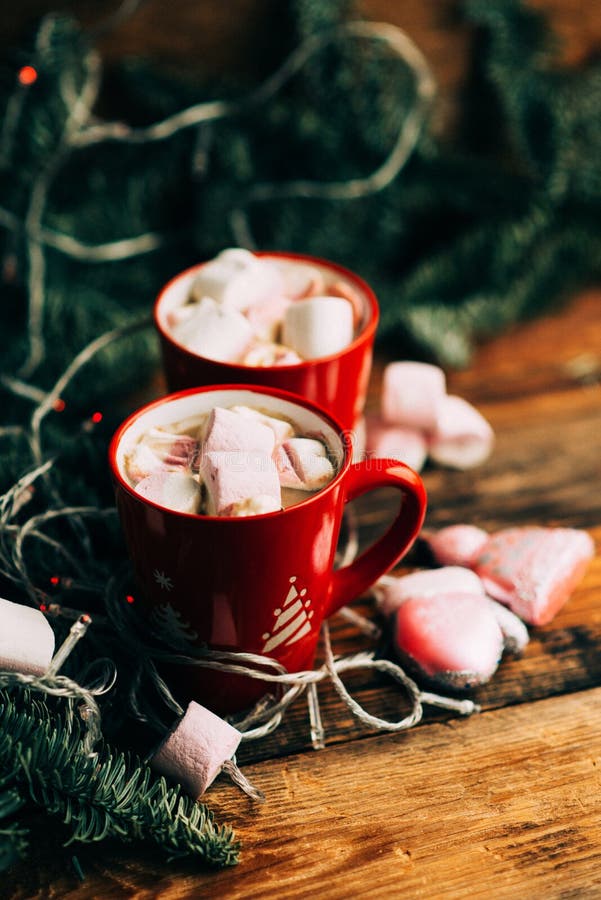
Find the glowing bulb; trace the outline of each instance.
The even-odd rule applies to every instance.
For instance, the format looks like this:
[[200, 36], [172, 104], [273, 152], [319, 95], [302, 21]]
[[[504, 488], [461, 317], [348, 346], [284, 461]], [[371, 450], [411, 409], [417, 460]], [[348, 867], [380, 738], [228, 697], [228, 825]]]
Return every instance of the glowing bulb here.
[[58, 399], [54, 402], [53, 407], [54, 411], [58, 412], [62, 412], [65, 408], [66, 404], [64, 400], [61, 398], [56, 398]]
[[97, 411], [98, 412], [94, 412], [91, 418], [93, 423], [97, 424], [102, 421], [103, 415], [102, 413]]
[[52, 576], [50, 579], [50, 583], [54, 586], [60, 585], [59, 584], [61, 579], [57, 576]]
[[127, 603], [130, 604], [134, 603], [135, 602], [135, 598], [131, 595], [127, 595], [126, 598]]
[[21, 85], [26, 86], [32, 85], [38, 78], [38, 74], [35, 68], [29, 65], [26, 65], [21, 68], [18, 73], [18, 80]]

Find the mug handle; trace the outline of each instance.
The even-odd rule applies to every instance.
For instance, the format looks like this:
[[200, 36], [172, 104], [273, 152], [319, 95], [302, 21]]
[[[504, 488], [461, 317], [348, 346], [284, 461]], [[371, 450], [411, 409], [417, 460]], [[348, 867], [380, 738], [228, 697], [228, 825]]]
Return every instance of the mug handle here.
[[402, 492], [403, 498], [400, 510], [392, 524], [385, 534], [350, 564], [333, 572], [329, 602], [325, 616], [329, 616], [356, 597], [363, 593], [400, 560], [409, 549], [419, 533], [425, 517], [427, 501], [425, 488], [419, 475], [410, 468], [397, 460], [387, 459], [370, 459], [351, 465], [346, 482], [345, 504], [368, 491], [383, 487], [393, 487]]

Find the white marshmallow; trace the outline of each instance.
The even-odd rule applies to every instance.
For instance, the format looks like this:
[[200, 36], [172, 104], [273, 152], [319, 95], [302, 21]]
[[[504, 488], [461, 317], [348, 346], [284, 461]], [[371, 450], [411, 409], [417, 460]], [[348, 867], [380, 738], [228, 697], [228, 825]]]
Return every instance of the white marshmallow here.
[[371, 457], [398, 459], [416, 471], [420, 472], [426, 462], [427, 454], [427, 442], [423, 432], [406, 426], [394, 426], [385, 424], [379, 417], [370, 416], [366, 418], [366, 452]]
[[431, 438], [429, 452], [432, 459], [441, 465], [462, 470], [476, 466], [484, 462], [490, 454], [494, 443], [494, 433], [488, 422], [474, 407], [461, 397], [450, 395], [444, 398], [436, 425], [435, 431]]
[[202, 457], [200, 470], [207, 492], [207, 511], [209, 515], [225, 516], [231, 514], [230, 510], [236, 508], [236, 505], [259, 496], [271, 497], [275, 509], [281, 508], [281, 492], [276, 465], [270, 455], [256, 451], [242, 450], [244, 451], [205, 452]]
[[471, 594], [484, 597], [485, 593], [484, 585], [479, 577], [469, 569], [456, 566], [449, 566], [441, 568], [428, 570], [420, 570], [404, 576], [386, 579], [382, 584], [378, 584], [374, 590], [379, 609], [386, 615], [391, 614], [410, 598], [437, 597], [444, 594], [454, 593]]
[[240, 248], [232, 248], [224, 251], [201, 268], [191, 288], [191, 296], [197, 299], [207, 296], [212, 298], [224, 307], [232, 310], [245, 311], [257, 303], [264, 302], [270, 298], [284, 293], [284, 281], [279, 268], [270, 261], [258, 258], [248, 251]]
[[288, 479], [284, 474], [284, 479], [281, 483], [287, 487], [294, 487], [298, 489], [314, 491], [323, 487], [334, 477], [334, 467], [326, 455], [326, 447], [319, 441], [307, 438], [294, 438], [284, 442], [283, 448], [289, 459], [295, 474], [299, 479], [298, 483], [293, 483], [293, 479]]
[[437, 366], [417, 362], [403, 361], [389, 364], [385, 369], [383, 376], [381, 410], [384, 420], [391, 424], [406, 426], [420, 430], [431, 431], [435, 429], [440, 417], [443, 401], [446, 396], [446, 383], [443, 371]]
[[210, 297], [203, 297], [197, 305], [193, 316], [187, 318], [172, 331], [177, 341], [196, 354], [221, 362], [235, 362], [239, 360], [252, 340], [253, 334], [251, 326], [245, 317], [235, 309], [222, 306]]
[[276, 497], [269, 495], [260, 494], [233, 504], [225, 509], [223, 514], [229, 516], [244, 517], [263, 514], [278, 511], [282, 508], [280, 500], [279, 504]]
[[353, 308], [347, 300], [336, 297], [319, 296], [294, 302], [286, 310], [283, 326], [283, 342], [294, 350], [304, 359], [313, 359], [338, 353], [353, 341]]
[[253, 344], [242, 359], [242, 363], [249, 366], [264, 367], [295, 365], [303, 361], [299, 355], [293, 350], [283, 345], [261, 341]]
[[258, 422], [270, 428], [274, 432], [276, 445], [283, 443], [287, 439], [293, 437], [295, 432], [291, 423], [285, 420], [273, 417], [265, 414], [256, 409], [241, 405], [230, 407], [230, 411], [235, 413], [241, 416]]
[[190, 475], [183, 472], [159, 472], [150, 475], [138, 482], [135, 488], [136, 493], [148, 500], [175, 511], [186, 513], [199, 513], [201, 498], [200, 484]]
[[40, 675], [46, 671], [54, 654], [55, 640], [53, 629], [40, 610], [35, 609], [0, 598], [0, 670], [6, 670], [29, 674]]
[[150, 762], [151, 768], [161, 774], [178, 782], [191, 797], [198, 799], [207, 789], [219, 773], [224, 763], [233, 756], [241, 740], [240, 731], [195, 702], [191, 701], [184, 716], [168, 734], [155, 752]]

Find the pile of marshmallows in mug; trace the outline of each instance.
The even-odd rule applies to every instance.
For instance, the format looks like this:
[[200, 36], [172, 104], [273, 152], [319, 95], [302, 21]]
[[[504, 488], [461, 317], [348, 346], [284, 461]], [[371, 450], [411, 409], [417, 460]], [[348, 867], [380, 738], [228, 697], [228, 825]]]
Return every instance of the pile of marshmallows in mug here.
[[187, 302], [169, 312], [166, 323], [173, 338], [190, 351], [216, 361], [262, 367], [298, 365], [304, 361], [339, 353], [352, 342], [362, 317], [362, 301], [351, 286], [342, 280], [327, 282], [321, 270], [306, 263], [293, 263], [261, 258], [242, 248], [229, 248], [202, 267], [192, 284]]

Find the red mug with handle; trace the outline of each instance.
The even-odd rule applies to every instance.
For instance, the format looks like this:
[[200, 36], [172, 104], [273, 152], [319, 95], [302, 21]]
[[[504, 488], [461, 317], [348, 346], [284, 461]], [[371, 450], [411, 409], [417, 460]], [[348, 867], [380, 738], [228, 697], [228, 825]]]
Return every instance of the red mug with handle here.
[[307, 398], [328, 410], [347, 429], [354, 429], [363, 412], [371, 370], [374, 339], [379, 317], [379, 308], [374, 292], [364, 280], [349, 270], [335, 263], [306, 255], [282, 252], [258, 252], [261, 258], [285, 265], [303, 265], [319, 270], [327, 284], [340, 283], [350, 289], [357, 302], [359, 319], [354, 340], [345, 348], [334, 354], [284, 366], [255, 366], [218, 361], [195, 353], [176, 340], [168, 324], [169, 314], [184, 303], [195, 279], [205, 263], [193, 267], [175, 276], [161, 291], [154, 305], [154, 323], [160, 340], [163, 363], [168, 389], [174, 391], [195, 386], [228, 383], [248, 383], [283, 389]]
[[[190, 389], [161, 398], [134, 412], [117, 430], [110, 445], [109, 456], [118, 509], [127, 547], [148, 613], [163, 622], [176, 622], [182, 633], [213, 650], [249, 652], [275, 658], [291, 673], [312, 667], [322, 621], [369, 588], [404, 555], [418, 535], [425, 515], [426, 497], [422, 481], [414, 471], [396, 460], [372, 459], [352, 464], [350, 441], [337, 423], [323, 410], [304, 399], [283, 391], [242, 384]], [[245, 405], [291, 421], [299, 433], [323, 440], [338, 472], [326, 486], [303, 501], [280, 511], [241, 518], [178, 513], [139, 496], [128, 482], [125, 459], [139, 438], [152, 426], [164, 427], [201, 417], [216, 406], [227, 407]], [[401, 495], [401, 508], [386, 533], [348, 566], [334, 569], [334, 558], [345, 504], [364, 493], [382, 487], [395, 487]], [[204, 668], [185, 669], [185, 699], [195, 699], [220, 714], [244, 709], [270, 689], [268, 683]]]

